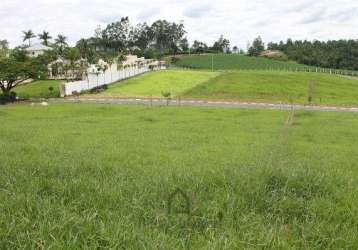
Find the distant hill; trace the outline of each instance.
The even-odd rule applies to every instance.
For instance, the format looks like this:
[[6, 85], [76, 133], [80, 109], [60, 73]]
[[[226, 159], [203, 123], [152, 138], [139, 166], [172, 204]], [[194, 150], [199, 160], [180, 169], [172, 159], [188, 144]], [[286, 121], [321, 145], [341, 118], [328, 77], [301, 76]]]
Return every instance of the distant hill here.
[[269, 53], [270, 56], [250, 57], [251, 56], [232, 54], [211, 54], [197, 55], [185, 56], [179, 57], [177, 61], [174, 64], [179, 67], [189, 68], [194, 69], [204, 69], [225, 70], [268, 70], [291, 71], [304, 71], [328, 73], [347, 75], [358, 76], [358, 72], [349, 71], [345, 70], [338, 70], [323, 68], [319, 68], [312, 66], [301, 64], [291, 61], [279, 60], [272, 58], [274, 54], [276, 57], [278, 53]]
[[180, 57], [178, 61], [174, 64], [180, 67], [184, 67], [198, 69], [212, 69], [212, 58], [214, 59], [213, 62], [214, 70], [234, 70], [238, 69], [247, 70], [253, 69], [254, 70], [283, 70], [287, 69], [292, 70], [297, 70], [308, 69], [310, 66], [303, 65], [293, 62], [274, 60], [269, 58], [263, 57], [251, 57], [243, 55], [225, 54], [215, 54], [213, 55], [208, 54], [204, 55], [196, 55]]

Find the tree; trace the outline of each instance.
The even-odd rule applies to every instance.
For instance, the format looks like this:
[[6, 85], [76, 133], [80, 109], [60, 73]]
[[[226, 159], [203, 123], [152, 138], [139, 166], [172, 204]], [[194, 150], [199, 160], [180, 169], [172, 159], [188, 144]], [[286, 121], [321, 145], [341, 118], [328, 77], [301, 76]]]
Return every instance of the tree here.
[[279, 50], [286, 54], [290, 60], [293, 60], [303, 64], [312, 65], [319, 67], [342, 69], [353, 70], [358, 70], [358, 40], [342, 40], [322, 42], [317, 40], [311, 41], [303, 40], [293, 41], [292, 39], [288, 39], [286, 42], [272, 43], [269, 44], [269, 48]]
[[29, 46], [31, 46], [31, 39], [36, 37], [32, 30], [27, 30], [29, 31], [23, 31], [23, 40], [24, 42], [28, 40], [29, 42]]
[[153, 38], [153, 44], [155, 48], [161, 53], [177, 53], [180, 42], [183, 38], [186, 32], [184, 28], [183, 22], [178, 24], [169, 22], [165, 20], [158, 20], [151, 25], [151, 30]]
[[18, 47], [14, 49], [10, 52], [10, 57], [14, 59], [16, 61], [21, 62], [25, 62], [29, 60], [28, 54], [27, 54], [26, 50], [23, 49], [19, 47]]
[[224, 38], [222, 34], [219, 39], [214, 44], [212, 48], [213, 51], [220, 53], [225, 53], [229, 51], [230, 47], [230, 42], [229, 40]]
[[8, 42], [7, 40], [0, 40], [0, 58], [7, 57], [9, 53], [9, 49]]
[[232, 52], [236, 54], [239, 53], [239, 49], [238, 46], [234, 46], [232, 50], [234, 51]]
[[202, 42], [195, 40], [192, 47], [192, 51], [195, 53], [203, 53], [207, 51], [208, 50], [208, 46], [203, 42]]
[[254, 41], [248, 51], [249, 56], [258, 56], [265, 50], [265, 46], [260, 36], [254, 40]]
[[9, 48], [9, 44], [7, 40], [0, 40], [0, 49], [8, 49]]
[[121, 18], [121, 20], [110, 24], [102, 31], [102, 35], [100, 40], [99, 41], [103, 44], [101, 44], [105, 49], [106, 50], [108, 49], [118, 51], [124, 51], [129, 47], [130, 29], [130, 24], [129, 19], [130, 18], [126, 17], [125, 18]]
[[67, 37], [63, 35], [59, 34], [55, 40], [56, 45], [62, 46], [66, 46], [68, 45], [67, 42]]
[[147, 24], [148, 23], [142, 23], [144, 24], [139, 24], [131, 30], [130, 35], [130, 43], [133, 45], [138, 47], [142, 50], [144, 50], [148, 48], [150, 44], [153, 40], [153, 35], [151, 29]]
[[39, 39], [43, 41], [42, 43], [46, 46], [50, 45], [49, 44], [49, 40], [53, 38], [49, 35], [49, 32], [43, 31], [43, 33], [38, 35]]
[[86, 39], [82, 39], [80, 40], [76, 43], [76, 47], [79, 49], [81, 57], [84, 58], [88, 58], [89, 50], [90, 52], [90, 47], [87, 40]]
[[36, 67], [33, 67], [32, 62], [19, 62], [12, 58], [2, 58], [0, 61], [0, 88], [2, 91], [3, 95], [8, 95], [12, 89], [21, 83], [30, 78], [36, 76]]
[[64, 52], [64, 48], [68, 46], [67, 41], [67, 37], [63, 35], [59, 34], [55, 40], [55, 44], [57, 45], [59, 50], [59, 54], [62, 55]]
[[181, 40], [180, 43], [180, 48], [182, 52], [188, 52], [189, 50], [189, 46], [190, 46], [187, 38], [185, 38]]
[[80, 50], [78, 48], [74, 47], [75, 48], [70, 48], [65, 51], [65, 58], [69, 60], [72, 67], [74, 66], [75, 62], [76, 61], [80, 59]]

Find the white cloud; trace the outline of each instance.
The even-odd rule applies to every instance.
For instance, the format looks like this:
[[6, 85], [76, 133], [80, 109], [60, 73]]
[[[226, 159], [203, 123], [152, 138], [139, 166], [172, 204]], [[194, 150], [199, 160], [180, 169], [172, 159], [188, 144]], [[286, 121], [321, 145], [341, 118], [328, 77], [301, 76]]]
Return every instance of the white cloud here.
[[251, 41], [260, 34], [266, 42], [284, 40], [290, 37], [294, 39], [318, 39], [322, 40], [348, 38], [356, 39], [356, 28], [358, 24], [358, 0], [322, 0], [318, 2], [307, 0], [284, 1], [280, 0], [223, 0], [214, 2], [210, 0], [157, 0], [153, 1], [137, 0], [49, 0], [34, 0], [30, 1], [18, 0], [1, 0], [0, 9], [1, 20], [0, 25], [0, 39], [8, 39], [13, 47], [22, 43], [21, 31], [31, 29], [37, 33], [47, 30], [54, 36], [61, 34], [68, 36], [72, 44], [81, 38], [91, 36], [98, 25], [104, 26], [108, 23], [118, 20], [122, 17], [129, 16], [132, 23], [143, 22], [152, 22], [158, 19], [166, 19], [177, 22], [183, 20], [185, 24], [189, 40], [197, 39], [211, 44], [222, 34], [231, 40], [232, 45], [237, 45], [242, 48], [246, 47], [247, 41]]

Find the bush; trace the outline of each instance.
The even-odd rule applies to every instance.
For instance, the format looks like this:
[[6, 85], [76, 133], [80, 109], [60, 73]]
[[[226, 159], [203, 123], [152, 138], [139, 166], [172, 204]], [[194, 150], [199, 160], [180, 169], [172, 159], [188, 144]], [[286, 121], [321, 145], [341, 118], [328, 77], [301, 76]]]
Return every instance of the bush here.
[[177, 57], [173, 56], [172, 58], [171, 56], [171, 63], [175, 63], [174, 64], [178, 62], [180, 59]]
[[108, 89], [108, 86], [106, 85], [102, 85], [91, 89], [90, 92], [92, 94], [99, 93], [104, 91]]
[[0, 104], [5, 104], [7, 103], [16, 101], [16, 93], [14, 92], [10, 92], [8, 93], [4, 93], [0, 94]]

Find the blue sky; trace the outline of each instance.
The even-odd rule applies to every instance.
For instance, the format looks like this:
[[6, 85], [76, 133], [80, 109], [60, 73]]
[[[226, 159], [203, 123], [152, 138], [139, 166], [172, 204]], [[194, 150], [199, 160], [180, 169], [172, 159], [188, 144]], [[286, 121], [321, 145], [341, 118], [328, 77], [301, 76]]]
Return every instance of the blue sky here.
[[1, 0], [0, 7], [0, 39], [9, 39], [11, 47], [22, 44], [22, 30], [32, 29], [36, 34], [46, 30], [54, 36], [60, 33], [66, 35], [72, 44], [81, 38], [93, 35], [95, 29], [99, 24], [103, 27], [108, 23], [118, 20], [124, 16], [129, 16], [133, 24], [146, 21], [150, 23], [158, 19], [165, 19], [178, 22], [184, 21], [190, 42], [196, 39], [204, 41], [210, 44], [222, 34], [230, 40], [232, 45], [236, 45], [245, 49], [248, 43], [260, 34], [265, 42], [285, 40], [289, 37], [296, 39], [322, 40], [337, 39], [358, 39], [358, 0], [323, 0], [319, 1], [297, 0], [272, 0], [268, 1], [262, 0], [223, 0], [219, 1], [197, 0], [92, 0], [34, 0], [30, 1], [18, 0]]

